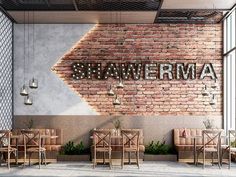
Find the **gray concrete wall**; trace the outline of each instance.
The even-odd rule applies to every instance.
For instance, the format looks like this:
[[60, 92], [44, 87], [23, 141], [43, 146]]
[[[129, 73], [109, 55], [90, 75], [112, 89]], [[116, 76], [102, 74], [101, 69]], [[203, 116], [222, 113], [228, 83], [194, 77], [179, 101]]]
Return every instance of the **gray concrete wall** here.
[[[25, 106], [23, 102], [24, 98], [19, 93], [24, 81], [23, 77], [24, 65], [24, 25], [19, 24], [15, 24], [14, 27], [14, 95], [14, 114], [17, 115], [96, 115], [97, 113], [84, 101], [81, 98], [68, 88], [68, 86], [51, 71], [51, 68], [59, 59], [66, 52], [90, 30], [95, 25], [89, 24], [35, 24], [35, 59], [33, 58], [32, 41], [32, 37], [30, 39], [30, 49], [27, 45], [28, 43], [26, 40], [26, 53], [28, 56], [28, 48], [30, 53], [30, 59], [26, 61], [26, 84], [34, 75], [39, 81], [39, 89], [30, 91], [33, 96], [34, 102], [32, 106]], [[32, 25], [30, 27], [30, 36], [32, 36]], [[28, 34], [27, 27], [26, 25], [26, 34]]]
[[[90, 134], [92, 129], [97, 128], [114, 128], [112, 122], [116, 117], [112, 116], [94, 116], [16, 116], [14, 122], [15, 128], [26, 128], [25, 123], [32, 119], [34, 123], [32, 128], [55, 128], [62, 129], [64, 133], [63, 134], [64, 144], [70, 140], [77, 142], [83, 141], [87, 146], [90, 141]], [[164, 139], [168, 144], [172, 144], [173, 137], [172, 132], [174, 128], [204, 128], [203, 121], [207, 119], [207, 117], [199, 116], [145, 116], [147, 117], [139, 116], [120, 116], [119, 118], [122, 122], [122, 128], [139, 128], [143, 129], [144, 135], [144, 143], [147, 144], [153, 140], [158, 140], [162, 141]], [[214, 119], [214, 126], [218, 128], [222, 127], [222, 116], [217, 116], [215, 117], [211, 117], [211, 119]]]

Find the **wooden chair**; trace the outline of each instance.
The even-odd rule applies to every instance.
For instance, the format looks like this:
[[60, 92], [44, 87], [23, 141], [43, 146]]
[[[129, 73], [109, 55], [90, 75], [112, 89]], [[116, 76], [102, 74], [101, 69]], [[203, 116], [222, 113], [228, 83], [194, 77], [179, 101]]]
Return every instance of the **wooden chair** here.
[[11, 136], [11, 131], [7, 130], [0, 130], [0, 149], [1, 155], [4, 153], [8, 154], [7, 155], [7, 165], [10, 170], [10, 157], [12, 153], [15, 155], [15, 160], [17, 165], [17, 149], [13, 147], [11, 147], [11, 142], [10, 144]]
[[24, 151], [24, 167], [25, 165], [27, 153], [29, 154], [29, 164], [30, 166], [31, 158], [32, 153], [38, 153], [38, 156], [39, 168], [41, 167], [41, 163], [43, 163], [43, 159], [44, 159], [44, 163], [46, 166], [46, 150], [43, 146], [42, 148], [42, 140], [41, 135], [39, 130], [21, 130], [22, 136], [23, 134]]
[[197, 150], [197, 165], [198, 163], [198, 158], [200, 153], [204, 154], [203, 155], [203, 168], [205, 168], [205, 161], [206, 153], [211, 153], [212, 157], [212, 164], [213, 166], [214, 158], [214, 153], [217, 154], [218, 164], [219, 168], [221, 168], [221, 162], [220, 158], [221, 158], [220, 154], [221, 148], [221, 134], [222, 130], [203, 130], [202, 132], [202, 136], [203, 146], [202, 146], [198, 149]]
[[108, 153], [109, 162], [109, 166], [111, 170], [112, 161], [111, 163], [111, 150], [112, 152], [111, 143], [111, 131], [109, 130], [94, 130], [93, 133], [93, 146], [94, 156], [93, 167], [94, 169], [97, 163], [97, 153], [103, 153], [103, 162], [105, 165], [105, 153]]
[[[130, 156], [130, 152], [131, 153], [135, 153], [136, 157], [136, 163], [139, 169], [139, 144], [140, 132], [137, 130], [121, 130], [122, 140], [122, 157], [121, 164], [123, 169], [124, 164], [125, 152], [129, 153]], [[129, 158], [129, 163], [130, 161], [130, 157]]]
[[228, 167], [230, 170], [231, 166], [231, 157], [232, 153], [236, 153], [236, 131], [234, 130], [229, 130], [228, 135], [228, 143], [227, 145], [223, 145], [221, 146], [222, 148], [222, 157], [221, 161], [223, 158], [223, 156], [227, 151], [228, 155]]

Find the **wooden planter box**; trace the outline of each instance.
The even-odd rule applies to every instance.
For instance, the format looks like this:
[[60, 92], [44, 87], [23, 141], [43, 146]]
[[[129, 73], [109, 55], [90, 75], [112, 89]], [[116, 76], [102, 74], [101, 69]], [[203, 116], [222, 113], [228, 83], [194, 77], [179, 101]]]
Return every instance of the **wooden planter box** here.
[[90, 155], [88, 154], [84, 154], [86, 155], [58, 155], [57, 157], [57, 161], [90, 161]]
[[148, 154], [144, 154], [144, 161], [177, 161], [177, 155], [173, 154], [162, 155]]

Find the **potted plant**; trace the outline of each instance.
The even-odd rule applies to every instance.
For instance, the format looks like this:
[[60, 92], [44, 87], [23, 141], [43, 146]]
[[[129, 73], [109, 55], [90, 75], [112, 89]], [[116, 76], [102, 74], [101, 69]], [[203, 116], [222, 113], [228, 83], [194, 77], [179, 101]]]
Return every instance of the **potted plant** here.
[[120, 117], [116, 117], [112, 122], [115, 129], [115, 135], [120, 135], [121, 125], [122, 127], [122, 121], [118, 118]]
[[174, 150], [171, 146], [166, 144], [165, 141], [159, 142], [161, 141], [155, 141], [157, 142], [151, 141], [145, 148], [144, 161], [177, 161], [177, 155], [176, 155]]
[[64, 145], [61, 150], [57, 158], [58, 161], [89, 161], [90, 159], [90, 152], [89, 148], [85, 148], [85, 147], [82, 141], [80, 143], [76, 144], [72, 141], [70, 141]]
[[203, 121], [203, 123], [206, 129], [213, 129], [214, 127], [214, 120], [210, 119], [206, 119], [208, 120]]
[[24, 122], [25, 127], [28, 129], [32, 129], [34, 125], [34, 122], [32, 118], [30, 119], [29, 120]]

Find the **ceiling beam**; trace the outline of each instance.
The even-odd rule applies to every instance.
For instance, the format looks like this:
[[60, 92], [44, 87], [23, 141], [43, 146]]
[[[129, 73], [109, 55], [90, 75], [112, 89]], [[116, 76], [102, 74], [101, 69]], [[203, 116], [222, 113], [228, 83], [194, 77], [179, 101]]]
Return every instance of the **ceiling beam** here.
[[76, 11], [78, 11], [78, 6], [76, 0], [73, 0], [73, 4], [75, 8]]
[[156, 16], [153, 23], [155, 23], [156, 20], [157, 22], [158, 17], [159, 17], [162, 5], [164, 1], [165, 0], [160, 0], [160, 2], [159, 6], [157, 10]]

